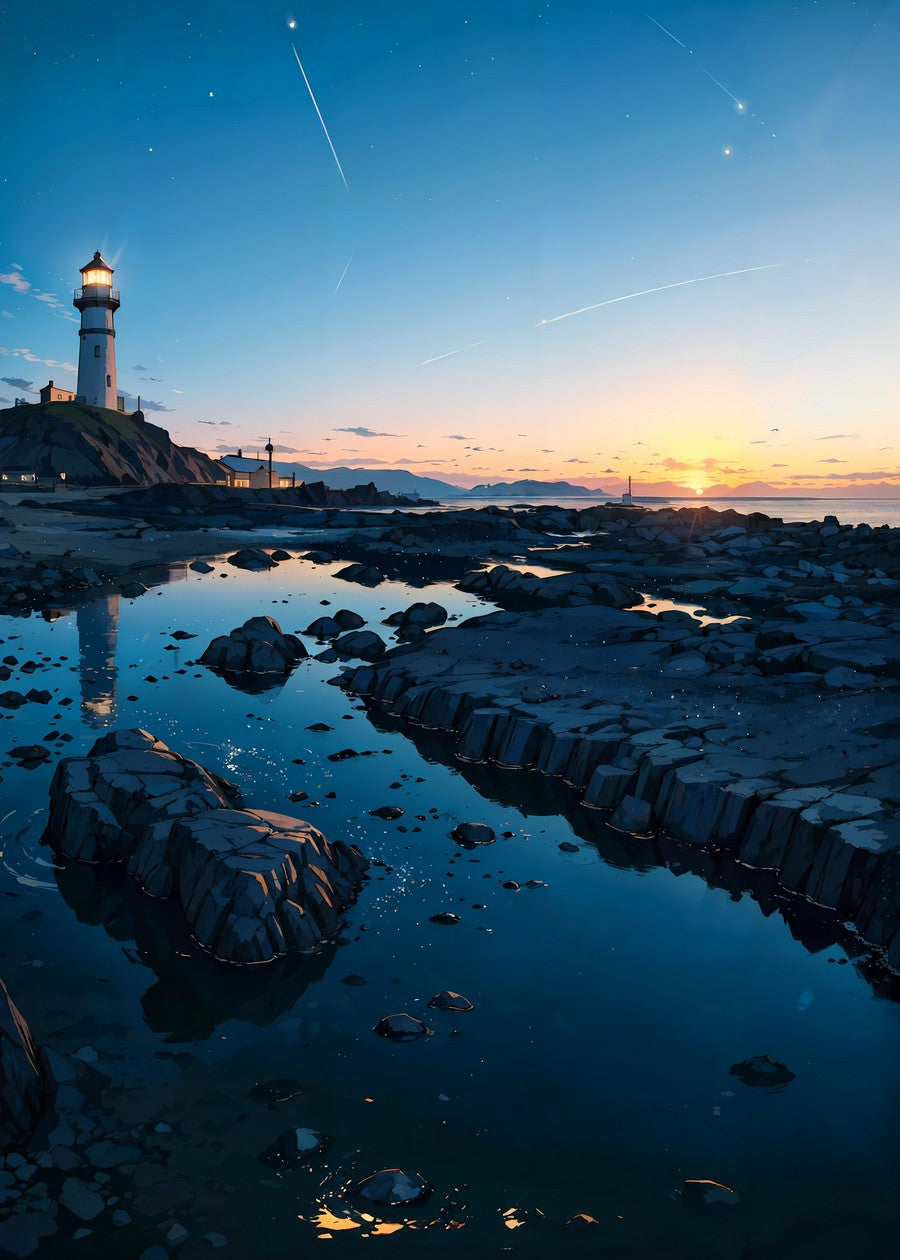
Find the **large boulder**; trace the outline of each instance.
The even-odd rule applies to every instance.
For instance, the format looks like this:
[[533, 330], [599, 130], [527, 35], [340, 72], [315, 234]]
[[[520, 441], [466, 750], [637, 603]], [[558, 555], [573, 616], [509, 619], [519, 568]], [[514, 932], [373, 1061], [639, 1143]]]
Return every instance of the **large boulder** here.
[[212, 669], [227, 673], [241, 674], [248, 673], [286, 676], [300, 660], [308, 655], [306, 648], [295, 635], [283, 633], [278, 622], [266, 615], [249, 618], [242, 626], [234, 628], [228, 635], [219, 636], [212, 640], [200, 658], [200, 663]]
[[367, 863], [355, 846], [328, 840], [304, 820], [262, 810], [235, 808], [236, 789], [225, 780], [175, 752], [143, 730], [126, 730], [107, 734], [97, 741], [86, 758], [66, 758], [59, 763], [51, 785], [49, 822], [43, 839], [60, 858], [123, 864], [147, 894], [171, 899], [180, 906], [198, 943], [216, 957], [234, 963], [264, 963], [293, 950], [310, 950], [336, 935], [364, 877]]

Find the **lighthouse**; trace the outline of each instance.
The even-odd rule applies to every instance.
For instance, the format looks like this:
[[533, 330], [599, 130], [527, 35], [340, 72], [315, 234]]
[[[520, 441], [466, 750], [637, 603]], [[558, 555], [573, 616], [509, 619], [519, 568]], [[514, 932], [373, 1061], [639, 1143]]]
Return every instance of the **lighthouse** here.
[[116, 371], [114, 313], [120, 305], [119, 292], [112, 288], [113, 268], [108, 265], [97, 250], [90, 262], [81, 268], [82, 288], [75, 290], [73, 304], [81, 313], [80, 342], [76, 400], [89, 405], [116, 409], [118, 404]]

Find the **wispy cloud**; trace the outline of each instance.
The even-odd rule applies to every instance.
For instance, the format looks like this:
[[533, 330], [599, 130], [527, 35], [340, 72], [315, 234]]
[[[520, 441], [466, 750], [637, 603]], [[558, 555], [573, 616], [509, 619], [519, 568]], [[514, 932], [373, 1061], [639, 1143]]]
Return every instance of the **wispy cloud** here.
[[360, 437], [374, 438], [377, 437], [404, 437], [405, 435], [380, 431], [376, 431], [364, 426], [348, 426], [346, 427], [334, 428], [333, 432], [350, 433]]
[[48, 367], [74, 373], [77, 371], [76, 366], [68, 362], [60, 362], [56, 360], [45, 358], [35, 354], [28, 347], [8, 348], [0, 345], [0, 355], [21, 358], [28, 362], [35, 363], [40, 363]]
[[0, 273], [0, 283], [11, 287], [15, 292], [26, 295], [42, 303], [68, 322], [79, 323], [78, 319], [69, 312], [68, 308], [55, 293], [44, 291], [32, 284], [23, 273], [23, 269], [17, 264], [12, 264], [13, 270], [7, 273]]
[[15, 377], [0, 377], [0, 379], [6, 384], [26, 392], [37, 392], [33, 387], [34, 381], [28, 381], [23, 378]]
[[859, 436], [856, 434], [837, 434], [825, 435], [812, 440], [820, 441], [846, 439], [854, 439]]

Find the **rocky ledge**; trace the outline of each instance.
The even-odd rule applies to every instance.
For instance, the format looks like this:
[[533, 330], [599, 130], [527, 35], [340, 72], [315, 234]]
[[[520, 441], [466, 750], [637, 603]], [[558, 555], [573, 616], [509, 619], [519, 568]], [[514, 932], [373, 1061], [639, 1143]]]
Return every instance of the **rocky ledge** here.
[[652, 613], [595, 606], [542, 607], [533, 611], [501, 611], [432, 632], [423, 645], [396, 649], [383, 661], [346, 672], [342, 685], [414, 725], [451, 732], [459, 759], [535, 771], [560, 778], [576, 791], [584, 807], [604, 811], [611, 825], [641, 838], [659, 833], [774, 874], [782, 888], [836, 911], [900, 969], [900, 725], [897, 720], [900, 650], [890, 611], [873, 605], [864, 619], [850, 620], [855, 608], [822, 604], [820, 616], [800, 610], [705, 625], [681, 612]]
[[277, 813], [237, 807], [237, 790], [232, 784], [175, 752], [143, 730], [122, 730], [100, 737], [86, 757], [61, 760], [51, 783], [49, 822], [43, 839], [58, 857], [96, 863], [121, 863], [147, 894], [172, 900], [181, 908], [198, 943], [220, 960], [240, 964], [268, 962], [293, 950], [312, 950], [336, 935], [364, 877], [367, 862], [355, 846], [328, 840], [308, 822]]

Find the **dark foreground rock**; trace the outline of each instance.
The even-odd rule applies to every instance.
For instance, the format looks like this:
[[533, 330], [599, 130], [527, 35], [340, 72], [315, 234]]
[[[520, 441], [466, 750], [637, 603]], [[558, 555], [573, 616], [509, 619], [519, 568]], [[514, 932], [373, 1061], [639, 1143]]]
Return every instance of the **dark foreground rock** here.
[[313, 949], [339, 932], [343, 913], [354, 898], [368, 865], [356, 846], [330, 842], [308, 822], [269, 811], [235, 808], [237, 793], [233, 785], [173, 751], [143, 730], [125, 730], [104, 735], [85, 758], [68, 758], [59, 763], [51, 785], [49, 822], [43, 839], [60, 858], [123, 864], [147, 894], [171, 899], [181, 907], [196, 941], [220, 960], [244, 964], [270, 961], [291, 951]]
[[219, 636], [212, 640], [200, 658], [200, 663], [212, 669], [225, 673], [243, 673], [287, 675], [299, 661], [309, 654], [297, 636], [283, 633], [278, 622], [266, 615], [249, 618], [242, 626], [234, 628], [228, 635]]
[[733, 1065], [729, 1070], [730, 1074], [737, 1077], [744, 1084], [750, 1086], [780, 1087], [797, 1078], [796, 1074], [789, 1070], [784, 1063], [770, 1055], [760, 1055]]
[[0, 978], [0, 1152], [21, 1144], [30, 1136], [43, 1114], [48, 1094], [48, 1072], [28, 1025], [11, 998], [4, 982]]

